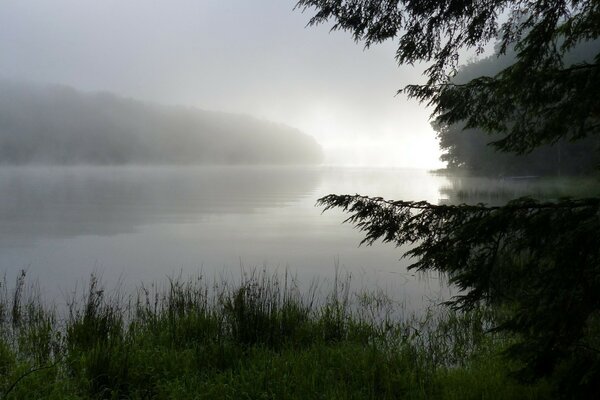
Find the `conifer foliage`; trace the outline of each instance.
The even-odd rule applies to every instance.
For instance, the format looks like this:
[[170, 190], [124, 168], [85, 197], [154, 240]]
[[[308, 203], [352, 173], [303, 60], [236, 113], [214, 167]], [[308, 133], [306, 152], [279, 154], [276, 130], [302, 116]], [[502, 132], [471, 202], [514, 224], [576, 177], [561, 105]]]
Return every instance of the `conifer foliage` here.
[[457, 286], [461, 292], [448, 303], [456, 308], [471, 309], [482, 304], [493, 305], [505, 311], [496, 329], [518, 335], [522, 339], [509, 349], [511, 353], [525, 364], [522, 376], [530, 378], [552, 375], [570, 392], [577, 390], [585, 392], [598, 389], [600, 338], [597, 331], [600, 305], [600, 199], [564, 200], [554, 203], [543, 203], [527, 198], [516, 199], [500, 207], [487, 207], [483, 205], [435, 205], [425, 202], [392, 201], [355, 195], [330, 195], [320, 199], [318, 204], [328, 209], [339, 207], [351, 215], [346, 219], [366, 234], [361, 244], [371, 244], [380, 239], [397, 245], [412, 244], [404, 256], [412, 258], [414, 262], [409, 268], [421, 271], [436, 270], [447, 274], [451, 283]]
[[[542, 144], [554, 142], [561, 138], [573, 140], [600, 133], [600, 99], [597, 95], [600, 84], [600, 54], [592, 55], [592, 60], [566, 64], [564, 55], [583, 42], [597, 39], [600, 34], [600, 2], [596, 0], [419, 0], [300, 0], [296, 6], [304, 10], [316, 10], [308, 25], [314, 25], [332, 21], [332, 29], [350, 31], [356, 41], [362, 42], [366, 47], [388, 40], [397, 41], [396, 60], [400, 64], [428, 63], [426, 85], [409, 85], [401, 90], [409, 96], [434, 107], [433, 117], [440, 123], [450, 124], [465, 120], [467, 128], [478, 128], [505, 135], [495, 145], [502, 150], [525, 153]], [[493, 77], [485, 76], [476, 78], [464, 84], [452, 84], [451, 80], [458, 68], [461, 54], [468, 50], [482, 53], [488, 44], [496, 44], [500, 55], [513, 48], [516, 53], [516, 61]]]
[[[432, 269], [448, 273], [452, 283], [458, 285], [462, 292], [452, 303], [457, 306], [471, 308], [483, 300], [494, 302], [509, 297], [506, 292], [515, 290], [514, 286], [504, 283], [514, 281], [520, 274], [512, 278], [501, 272], [507, 263], [525, 265], [529, 260], [536, 259], [541, 264], [549, 265], [565, 258], [562, 263], [574, 264], [578, 262], [586, 264], [595, 259], [595, 253], [600, 251], [593, 233], [600, 229], [600, 220], [596, 217], [600, 206], [600, 199], [595, 198], [542, 203], [530, 198], [516, 199], [502, 206], [468, 205], [434, 205], [424, 201], [394, 201], [357, 195], [328, 195], [317, 201], [326, 211], [337, 206], [351, 215], [345, 221], [353, 224], [366, 235], [361, 244], [370, 245], [379, 240], [397, 245], [414, 245], [404, 256], [414, 260], [409, 268], [424, 271]], [[577, 247], [578, 252], [568, 255], [569, 246]], [[587, 261], [587, 256], [594, 256]]]
[[[427, 82], [422, 85], [409, 85], [400, 91], [433, 107], [434, 124], [462, 124], [494, 135], [496, 149], [522, 154], [559, 140], [573, 141], [600, 133], [600, 53], [583, 60], [565, 63], [565, 55], [584, 42], [598, 39], [600, 32], [600, 0], [490, 0], [300, 0], [296, 7], [313, 12], [309, 25], [331, 22], [333, 30], [351, 31], [354, 39], [367, 47], [390, 39], [397, 43], [396, 58], [399, 64], [428, 63]], [[393, 201], [356, 195], [331, 194], [317, 201], [324, 209], [340, 208], [351, 214], [347, 220], [365, 233], [363, 243], [370, 244], [379, 239], [399, 245], [413, 244], [405, 256], [414, 257], [413, 269], [442, 271], [463, 291], [450, 304], [467, 309], [483, 302], [496, 306], [504, 316], [495, 329], [513, 333], [516, 341], [509, 353], [524, 364], [521, 376], [533, 379], [550, 376], [564, 397], [594, 398], [600, 391], [600, 199], [564, 200], [543, 203], [527, 198], [516, 199], [499, 208], [480, 205], [435, 205], [424, 202]], [[462, 51], [469, 50], [481, 53], [488, 44], [495, 44], [500, 55], [513, 48], [516, 55], [514, 62], [493, 76], [480, 76], [459, 84], [453, 82]]]

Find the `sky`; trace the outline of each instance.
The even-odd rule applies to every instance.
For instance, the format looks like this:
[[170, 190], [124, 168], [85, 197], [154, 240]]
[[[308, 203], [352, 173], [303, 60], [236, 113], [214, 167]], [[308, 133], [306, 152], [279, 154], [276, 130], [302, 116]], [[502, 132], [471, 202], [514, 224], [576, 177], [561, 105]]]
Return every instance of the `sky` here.
[[289, 125], [315, 137], [324, 148], [328, 164], [430, 168], [442, 167], [435, 135], [429, 124], [429, 110], [417, 102], [395, 93], [406, 84], [424, 82], [423, 66], [398, 66], [394, 60], [395, 46], [390, 42], [366, 50], [353, 41], [349, 33], [329, 31], [329, 26], [305, 27], [312, 13], [294, 9], [295, 0], [1, 0], [0, 5], [0, 78], [46, 84], [62, 84], [86, 91], [109, 91], [124, 96], [164, 104], [192, 106], [203, 109], [240, 113]]

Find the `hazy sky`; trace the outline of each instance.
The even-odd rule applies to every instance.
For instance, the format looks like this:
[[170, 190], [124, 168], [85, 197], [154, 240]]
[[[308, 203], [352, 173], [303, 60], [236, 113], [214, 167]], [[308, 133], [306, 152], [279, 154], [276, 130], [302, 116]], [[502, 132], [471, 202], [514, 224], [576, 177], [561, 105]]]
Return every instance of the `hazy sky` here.
[[294, 126], [313, 136], [325, 147], [329, 163], [388, 165], [418, 167], [439, 167], [437, 142], [428, 121], [429, 111], [418, 103], [394, 94], [407, 83], [422, 82], [421, 69], [406, 67], [398, 68], [394, 59], [395, 44], [389, 43], [364, 51], [346, 32], [329, 33], [329, 27], [305, 28], [311, 14], [293, 10], [295, 0], [1, 0], [0, 5], [0, 77], [44, 83], [58, 83], [89, 91], [106, 90], [130, 97], [168, 104], [192, 105], [203, 109], [238, 112]]

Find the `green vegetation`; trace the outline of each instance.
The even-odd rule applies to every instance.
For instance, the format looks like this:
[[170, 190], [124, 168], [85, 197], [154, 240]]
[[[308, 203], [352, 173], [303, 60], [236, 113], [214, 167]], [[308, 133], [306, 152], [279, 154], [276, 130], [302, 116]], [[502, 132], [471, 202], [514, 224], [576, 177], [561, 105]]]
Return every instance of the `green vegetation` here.
[[398, 245], [413, 245], [405, 254], [416, 261], [408, 268], [420, 271], [436, 270], [447, 274], [450, 282], [462, 291], [450, 303], [458, 309], [473, 310], [483, 304], [505, 310], [492, 329], [513, 335], [516, 341], [509, 346], [508, 351], [512, 358], [522, 363], [519, 374], [523, 379], [534, 380], [547, 376], [561, 388], [561, 395], [593, 399], [599, 390], [600, 355], [597, 330], [600, 302], [600, 199], [571, 200], [565, 199], [555, 203], [544, 203], [528, 198], [521, 198], [496, 207], [480, 205], [432, 205], [426, 202], [389, 201], [356, 195], [329, 195], [318, 201], [327, 208], [339, 207], [351, 214], [347, 220], [366, 233], [363, 243], [371, 244], [380, 239]]
[[[600, 132], [600, 50], [597, 45], [600, 34], [600, 2], [594, 0], [532, 1], [504, 0], [479, 1], [431, 0], [298, 0], [297, 7], [314, 10], [310, 25], [332, 22], [332, 29], [348, 31], [367, 47], [388, 40], [397, 42], [396, 57], [399, 64], [428, 63], [426, 84], [409, 85], [400, 91], [433, 107], [432, 120], [439, 130], [450, 167], [474, 167], [502, 174], [524, 169], [518, 160], [506, 169], [502, 163], [511, 163], [511, 157], [489, 157], [480, 143], [491, 140], [495, 150], [521, 155], [533, 152], [530, 162], [539, 156], [548, 166], [528, 165], [529, 171], [550, 170], [560, 154], [551, 154], [569, 142], [578, 142], [569, 149], [570, 169], [576, 172], [588, 171], [597, 161], [597, 145]], [[406, 254], [416, 259], [412, 269], [441, 271], [464, 292], [451, 303], [455, 307], [468, 311], [484, 305], [503, 309], [503, 318], [497, 321], [494, 330], [515, 336], [515, 342], [509, 346], [512, 361], [523, 363], [518, 375], [531, 381], [549, 379], [562, 397], [596, 399], [600, 390], [600, 334], [597, 328], [600, 311], [600, 198], [543, 202], [527, 198], [512, 200], [501, 206], [471, 205], [449, 205], [332, 194], [319, 199], [319, 204], [327, 208], [338, 207], [351, 214], [347, 220], [366, 233], [364, 243], [370, 244], [379, 239], [398, 245], [414, 245]], [[496, 44], [496, 56], [501, 58], [514, 51], [508, 62], [489, 75], [477, 67], [471, 69], [472, 76], [457, 76], [459, 60], [469, 50], [481, 55], [489, 44]], [[582, 46], [589, 48], [584, 57], [571, 58]], [[473, 135], [489, 135], [474, 142]], [[549, 150], [554, 143], [560, 147]]]
[[87, 292], [79, 301], [70, 301], [65, 318], [60, 318], [61, 312], [43, 306], [37, 289], [26, 286], [24, 273], [10, 292], [4, 281], [0, 307], [0, 399], [287, 399], [319, 398], [324, 399], [533, 399], [550, 398], [553, 389], [542, 381], [533, 385], [521, 384], [509, 376], [516, 366], [506, 361], [500, 353], [512, 341], [501, 334], [485, 334], [496, 316], [486, 308], [463, 313], [441, 309], [401, 320], [391, 316], [397, 305], [384, 295], [350, 294], [347, 281], [336, 283], [326, 296], [314, 286], [302, 294], [291, 279], [256, 273], [245, 276], [237, 286], [224, 283], [208, 285], [201, 279], [171, 280], [164, 289], [142, 287], [135, 296], [126, 299], [121, 292], [108, 293], [93, 276]]

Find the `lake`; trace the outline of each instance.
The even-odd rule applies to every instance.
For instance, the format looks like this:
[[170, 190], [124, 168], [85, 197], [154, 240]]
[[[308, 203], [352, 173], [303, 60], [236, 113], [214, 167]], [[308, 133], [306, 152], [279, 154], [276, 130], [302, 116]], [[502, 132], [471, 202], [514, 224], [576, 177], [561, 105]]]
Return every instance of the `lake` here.
[[11, 283], [22, 269], [53, 297], [62, 299], [74, 288], [85, 284], [91, 273], [99, 274], [108, 287], [119, 283], [126, 286], [165, 281], [167, 277], [203, 275], [212, 279], [238, 280], [242, 271], [262, 270], [295, 276], [300, 285], [317, 280], [327, 286], [335, 275], [350, 276], [354, 289], [383, 289], [412, 311], [449, 297], [451, 291], [436, 274], [421, 276], [406, 270], [409, 260], [401, 259], [403, 251], [389, 244], [358, 247], [362, 234], [343, 222], [347, 216], [337, 210], [324, 213], [314, 205], [317, 199], [329, 193], [375, 195], [391, 199], [426, 200], [434, 203], [479, 202], [493, 203], [526, 194], [544, 197], [558, 197], [583, 190], [593, 185], [589, 180], [489, 179], [434, 175], [424, 170], [308, 167], [3, 167], [0, 172], [0, 270]]

